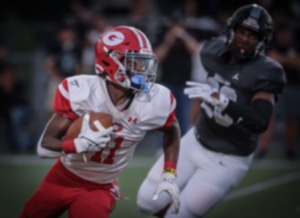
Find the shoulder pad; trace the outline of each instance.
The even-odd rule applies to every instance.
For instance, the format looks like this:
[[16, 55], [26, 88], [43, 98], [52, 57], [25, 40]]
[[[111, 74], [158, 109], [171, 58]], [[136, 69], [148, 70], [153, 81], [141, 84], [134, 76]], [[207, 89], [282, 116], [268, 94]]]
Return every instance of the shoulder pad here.
[[260, 60], [256, 63], [258, 64], [259, 74], [256, 79], [255, 82], [254, 86], [253, 91], [266, 91], [278, 94], [282, 92], [282, 90], [286, 83], [286, 76], [282, 67], [278, 62], [268, 57], [264, 56], [260, 58]]

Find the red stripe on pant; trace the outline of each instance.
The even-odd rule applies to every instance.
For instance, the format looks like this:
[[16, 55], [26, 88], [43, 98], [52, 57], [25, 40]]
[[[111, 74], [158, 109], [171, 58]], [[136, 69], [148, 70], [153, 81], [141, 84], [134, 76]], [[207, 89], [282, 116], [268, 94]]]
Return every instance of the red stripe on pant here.
[[68, 210], [70, 218], [80, 218], [85, 217], [94, 218], [99, 217], [104, 218], [108, 218], [110, 213], [115, 205], [116, 201], [110, 190], [113, 188], [113, 184], [106, 184], [100, 185], [83, 179], [70, 172], [64, 167], [59, 159], [58, 160], [48, 173], [33, 195], [26, 204], [20, 216], [22, 218], [50, 218], [59, 217], [64, 211]]

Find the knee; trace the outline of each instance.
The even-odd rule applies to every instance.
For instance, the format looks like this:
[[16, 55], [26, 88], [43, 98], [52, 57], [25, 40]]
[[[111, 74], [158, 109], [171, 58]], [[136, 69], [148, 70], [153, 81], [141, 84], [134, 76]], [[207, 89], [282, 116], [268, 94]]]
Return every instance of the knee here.
[[138, 195], [137, 200], [137, 204], [138, 210], [142, 213], [150, 215], [155, 214], [155, 212], [153, 207], [152, 204], [151, 206], [152, 202], [149, 202], [148, 199], [147, 199], [142, 196]]
[[155, 200], [152, 200], [155, 190], [157, 186], [157, 183], [148, 178], [142, 183], [142, 184], [140, 188], [139, 189], [137, 197], [137, 205], [140, 212], [150, 215], [153, 215], [157, 213], [168, 204], [167, 199], [162, 198], [162, 196], [160, 196], [158, 200], [154, 201]]
[[182, 201], [182, 202], [180, 210], [184, 211], [186, 215], [186, 217], [202, 217], [206, 215], [216, 204], [216, 203], [220, 201], [222, 194], [218, 189], [206, 186], [204, 191], [197, 192], [199, 193], [194, 196], [190, 196], [188, 199], [185, 195], [184, 199], [186, 200]]
[[137, 200], [137, 205], [140, 212], [149, 215], [161, 217], [165, 217], [163, 215], [165, 214], [170, 205], [168, 204], [162, 204], [156, 201], [152, 200], [152, 198], [148, 199], [149, 198], [138, 197]]

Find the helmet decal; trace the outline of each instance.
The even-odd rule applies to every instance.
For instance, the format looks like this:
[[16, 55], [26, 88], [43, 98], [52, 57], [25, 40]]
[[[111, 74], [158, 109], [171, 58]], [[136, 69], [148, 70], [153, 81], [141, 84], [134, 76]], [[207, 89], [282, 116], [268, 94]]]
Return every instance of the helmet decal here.
[[109, 46], [115, 46], [122, 43], [124, 41], [125, 37], [123, 33], [116, 31], [112, 32], [110, 32], [103, 37], [103, 43]]

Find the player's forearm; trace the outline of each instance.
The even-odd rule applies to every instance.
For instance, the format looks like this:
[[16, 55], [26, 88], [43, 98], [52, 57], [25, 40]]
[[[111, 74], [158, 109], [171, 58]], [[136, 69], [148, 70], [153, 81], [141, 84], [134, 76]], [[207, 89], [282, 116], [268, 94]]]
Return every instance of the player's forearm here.
[[40, 147], [51, 151], [60, 152], [62, 151], [63, 137], [66, 131], [73, 121], [59, 114], [54, 114], [51, 118], [47, 124], [43, 133], [39, 141], [39, 145]]
[[41, 145], [42, 147], [53, 151], [58, 151], [58, 152], [62, 151], [62, 141], [59, 139], [52, 137], [46, 136], [42, 138]]
[[177, 162], [179, 152], [180, 136], [180, 132], [179, 127], [177, 121], [176, 123], [169, 127], [167, 131], [164, 132], [163, 143], [163, 147], [164, 151], [165, 161], [168, 161]]
[[51, 149], [48, 149], [42, 146], [43, 135], [42, 135], [38, 142], [37, 147], [37, 153], [39, 157], [44, 158], [55, 158], [61, 156], [63, 153], [60, 151], [55, 151]]
[[265, 131], [267, 128], [272, 115], [273, 107], [272, 103], [268, 101], [260, 99], [256, 99], [258, 100], [254, 100], [250, 106], [246, 106], [238, 104], [232, 101], [229, 102], [228, 107], [223, 112], [227, 114], [234, 119], [235, 123], [236, 123], [255, 133], [259, 134]]
[[173, 144], [164, 145], [164, 151], [165, 161], [170, 161], [177, 162], [178, 158], [179, 150], [179, 143], [171, 143]]

